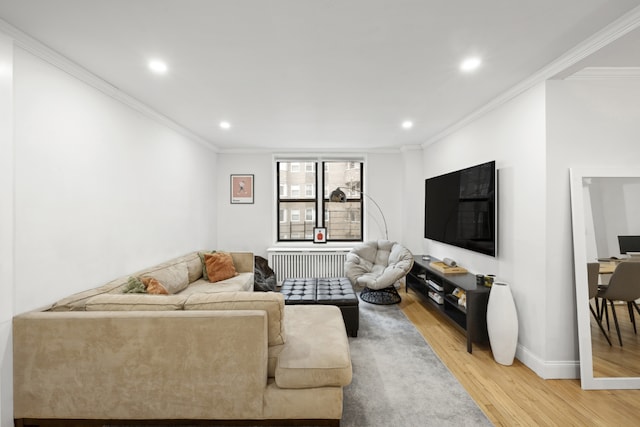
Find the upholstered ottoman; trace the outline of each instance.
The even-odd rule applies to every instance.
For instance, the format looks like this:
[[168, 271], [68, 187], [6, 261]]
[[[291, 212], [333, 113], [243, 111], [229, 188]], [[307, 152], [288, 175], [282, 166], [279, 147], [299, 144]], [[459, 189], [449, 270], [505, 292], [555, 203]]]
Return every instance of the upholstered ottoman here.
[[289, 305], [304, 304], [311, 304], [334, 305], [340, 307], [348, 336], [356, 337], [359, 326], [359, 301], [349, 281], [346, 277], [339, 277], [337, 278], [304, 278], [296, 279], [290, 278], [283, 281], [280, 291], [285, 296], [285, 304]]

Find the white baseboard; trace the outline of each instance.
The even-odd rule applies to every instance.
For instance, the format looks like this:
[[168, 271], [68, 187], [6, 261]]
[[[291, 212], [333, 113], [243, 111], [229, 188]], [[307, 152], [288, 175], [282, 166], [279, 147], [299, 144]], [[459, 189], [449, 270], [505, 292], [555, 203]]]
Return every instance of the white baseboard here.
[[539, 376], [544, 379], [576, 379], [580, 378], [580, 361], [573, 360], [547, 361], [543, 360], [524, 347], [519, 344], [516, 353], [516, 358], [533, 371]]

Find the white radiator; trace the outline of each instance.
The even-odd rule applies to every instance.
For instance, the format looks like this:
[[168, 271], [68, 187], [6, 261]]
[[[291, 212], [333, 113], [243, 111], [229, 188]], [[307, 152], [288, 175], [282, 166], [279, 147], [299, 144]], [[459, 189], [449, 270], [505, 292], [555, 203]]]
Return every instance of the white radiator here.
[[305, 278], [340, 277], [344, 276], [344, 266], [346, 255], [350, 249], [340, 250], [285, 250], [268, 250], [268, 258], [269, 266], [273, 269], [276, 274], [276, 279], [279, 285], [285, 278]]

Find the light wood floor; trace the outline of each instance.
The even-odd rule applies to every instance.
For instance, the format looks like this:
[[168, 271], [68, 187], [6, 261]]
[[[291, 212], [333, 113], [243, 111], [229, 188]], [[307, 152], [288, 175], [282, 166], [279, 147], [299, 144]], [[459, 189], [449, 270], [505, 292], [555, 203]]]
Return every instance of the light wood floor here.
[[[640, 376], [640, 334], [635, 333], [626, 304], [618, 304], [616, 308], [623, 346], [620, 345], [612, 314], [609, 309], [609, 327], [607, 327], [606, 320], [603, 318], [603, 326], [611, 341], [611, 346], [599, 328], [593, 315], [590, 316], [591, 322], [592, 349], [593, 355], [594, 377], [609, 377], [613, 376], [624, 377], [635, 377]], [[636, 326], [640, 326], [640, 317], [635, 311]]]
[[640, 390], [621, 390], [585, 391], [581, 389], [579, 380], [543, 380], [516, 359], [512, 366], [503, 366], [493, 360], [489, 345], [474, 344], [473, 354], [466, 353], [466, 338], [458, 329], [414, 292], [405, 293], [403, 286], [401, 308], [453, 374], [457, 378], [487, 416], [497, 426], [634, 426], [640, 424]]

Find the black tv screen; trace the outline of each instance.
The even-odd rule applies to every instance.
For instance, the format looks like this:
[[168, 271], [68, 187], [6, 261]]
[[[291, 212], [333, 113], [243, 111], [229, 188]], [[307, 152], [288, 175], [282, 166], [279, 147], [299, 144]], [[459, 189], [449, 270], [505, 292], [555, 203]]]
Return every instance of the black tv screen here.
[[497, 181], [495, 161], [492, 161], [431, 178], [425, 179], [425, 218], [424, 237], [430, 239], [495, 257], [497, 253]]

